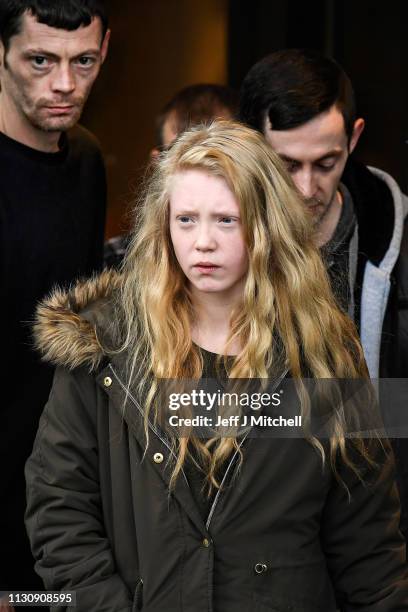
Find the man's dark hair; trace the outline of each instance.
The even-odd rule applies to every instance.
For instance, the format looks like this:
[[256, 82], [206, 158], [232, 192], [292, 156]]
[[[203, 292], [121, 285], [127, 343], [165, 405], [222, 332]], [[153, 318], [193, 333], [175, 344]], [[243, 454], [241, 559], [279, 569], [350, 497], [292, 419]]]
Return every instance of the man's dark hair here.
[[290, 49], [276, 52], [264, 58], [252, 67], [242, 83], [240, 105], [240, 120], [261, 132], [265, 131], [265, 121], [268, 116], [273, 130], [287, 130], [300, 126], [335, 105], [343, 116], [347, 138], [351, 138], [356, 114], [354, 94], [350, 80], [341, 67], [333, 60], [315, 51], [302, 49]]
[[208, 122], [215, 118], [227, 110], [233, 119], [237, 115], [238, 109], [239, 96], [237, 92], [226, 86], [215, 84], [196, 84], [182, 89], [167, 103], [158, 117], [156, 122], [157, 136], [157, 143], [159, 147], [163, 147], [163, 130], [166, 119], [172, 114], [174, 114], [176, 129], [177, 133], [184, 131], [190, 126]]
[[51, 27], [73, 31], [82, 26], [89, 26], [93, 17], [100, 17], [102, 24], [102, 32], [104, 36], [108, 27], [107, 15], [102, 0], [0, 0], [0, 37], [7, 52], [12, 37], [20, 32], [22, 15], [27, 12], [36, 17], [38, 21]]

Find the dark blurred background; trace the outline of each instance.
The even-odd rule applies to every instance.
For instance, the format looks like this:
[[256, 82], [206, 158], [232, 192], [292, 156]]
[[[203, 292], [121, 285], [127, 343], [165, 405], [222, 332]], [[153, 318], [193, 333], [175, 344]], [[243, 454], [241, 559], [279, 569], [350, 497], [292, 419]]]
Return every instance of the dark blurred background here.
[[182, 87], [199, 82], [212, 82], [230, 85], [238, 90], [247, 71], [255, 62], [266, 54], [285, 47], [308, 47], [324, 51], [339, 61], [351, 78], [356, 92], [358, 113], [366, 119], [366, 129], [356, 151], [357, 157], [367, 164], [375, 165], [391, 173], [406, 192], [408, 187], [408, 76], [408, 38], [407, 34], [408, 4], [406, 0], [373, 1], [363, 0], [314, 0], [310, 2], [295, 0], [148, 0], [106, 0], [112, 32], [110, 53], [88, 104], [82, 123], [94, 132], [101, 142], [107, 164], [109, 187], [109, 204], [107, 226], [107, 238], [127, 228], [125, 212], [142, 178], [149, 153], [155, 144], [155, 118], [165, 103]]

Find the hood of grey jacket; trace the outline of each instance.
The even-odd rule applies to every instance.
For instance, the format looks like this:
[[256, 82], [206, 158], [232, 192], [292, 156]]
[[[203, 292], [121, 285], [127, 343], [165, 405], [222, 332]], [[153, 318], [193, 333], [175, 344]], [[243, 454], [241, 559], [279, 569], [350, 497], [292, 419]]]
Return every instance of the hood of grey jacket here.
[[379, 378], [380, 352], [382, 328], [391, 285], [391, 275], [399, 255], [405, 218], [408, 212], [408, 198], [401, 191], [395, 180], [387, 173], [376, 168], [368, 167], [371, 173], [386, 184], [392, 195], [394, 207], [394, 224], [393, 233], [387, 250], [378, 266], [368, 261], [365, 267], [361, 299], [360, 330], [361, 341], [371, 378]]

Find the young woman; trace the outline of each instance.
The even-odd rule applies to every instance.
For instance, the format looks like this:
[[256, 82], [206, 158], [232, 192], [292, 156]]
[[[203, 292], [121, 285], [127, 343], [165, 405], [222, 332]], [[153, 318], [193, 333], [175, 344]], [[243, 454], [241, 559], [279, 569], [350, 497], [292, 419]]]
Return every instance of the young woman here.
[[42, 417], [34, 449], [26, 469], [28, 485], [27, 526], [38, 571], [50, 591], [75, 590], [77, 611], [205, 612], [278, 611], [309, 612], [343, 610], [397, 611], [408, 609], [408, 583], [404, 544], [398, 530], [399, 506], [393, 478], [393, 465], [387, 442], [347, 441], [344, 420], [333, 410], [334, 433], [328, 441], [312, 437], [265, 438], [246, 435], [201, 438], [192, 430], [186, 437], [173, 436], [163, 423], [166, 404], [157, 400], [160, 379], [182, 380], [216, 376], [221, 380], [290, 377], [300, 384], [301, 378], [366, 378], [364, 358], [352, 324], [335, 305], [306, 213], [280, 161], [258, 134], [240, 125], [225, 122], [185, 133], [159, 162], [137, 216], [136, 230], [121, 277], [106, 271], [99, 279], [82, 283], [66, 294], [57, 292], [39, 308], [36, 329], [37, 344], [48, 361], [58, 365], [51, 395]]

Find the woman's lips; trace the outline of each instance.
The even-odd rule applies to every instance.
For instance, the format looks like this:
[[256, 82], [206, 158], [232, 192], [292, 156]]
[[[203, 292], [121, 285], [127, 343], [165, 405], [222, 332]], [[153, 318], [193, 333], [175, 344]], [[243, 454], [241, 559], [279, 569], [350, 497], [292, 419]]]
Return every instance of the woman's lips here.
[[194, 264], [194, 268], [198, 270], [200, 272], [205, 274], [206, 273], [210, 273], [215, 271], [221, 267], [214, 264], [201, 262], [195, 265]]

